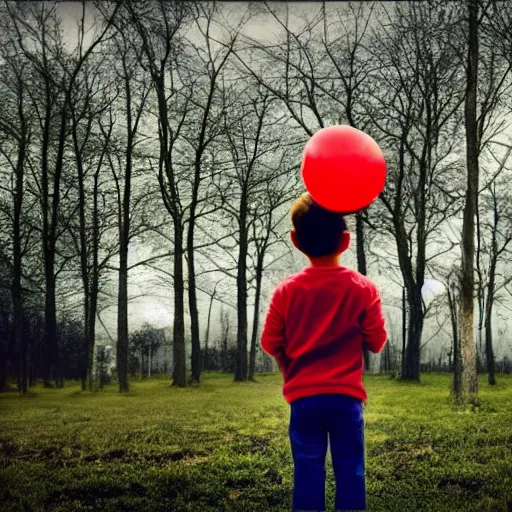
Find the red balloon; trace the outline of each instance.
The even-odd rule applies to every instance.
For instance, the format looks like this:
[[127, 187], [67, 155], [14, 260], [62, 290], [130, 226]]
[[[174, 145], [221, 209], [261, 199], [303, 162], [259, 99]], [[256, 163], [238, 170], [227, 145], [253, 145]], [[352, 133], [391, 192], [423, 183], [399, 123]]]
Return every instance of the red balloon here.
[[303, 180], [307, 190], [314, 200], [321, 206], [329, 210], [342, 213], [354, 213], [369, 206], [379, 195], [384, 188], [386, 177], [386, 165], [383, 153], [374, 139], [365, 133], [350, 126], [343, 125], [324, 128], [315, 133], [307, 143], [304, 150], [301, 171]]

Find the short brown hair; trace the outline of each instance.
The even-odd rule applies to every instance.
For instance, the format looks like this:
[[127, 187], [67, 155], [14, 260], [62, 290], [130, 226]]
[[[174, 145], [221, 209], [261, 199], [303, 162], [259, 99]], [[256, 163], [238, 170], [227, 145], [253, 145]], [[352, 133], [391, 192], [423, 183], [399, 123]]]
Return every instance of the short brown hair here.
[[303, 252], [310, 257], [319, 257], [334, 254], [337, 250], [341, 233], [347, 230], [346, 224], [342, 214], [330, 211], [323, 208], [315, 202], [309, 193], [305, 193], [295, 201], [291, 209], [291, 221], [297, 237], [297, 240]]

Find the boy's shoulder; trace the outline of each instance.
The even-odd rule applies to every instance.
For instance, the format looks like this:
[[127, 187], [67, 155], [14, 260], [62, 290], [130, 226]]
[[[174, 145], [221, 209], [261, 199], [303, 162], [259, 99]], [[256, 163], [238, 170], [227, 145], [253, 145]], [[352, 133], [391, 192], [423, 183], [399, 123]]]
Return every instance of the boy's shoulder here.
[[293, 283], [297, 280], [301, 278], [303, 274], [303, 270], [301, 270], [285, 277], [281, 279], [281, 280], [274, 289], [274, 295], [281, 295], [291, 284], [293, 288]]
[[375, 283], [368, 277], [355, 270], [351, 269], [346, 269], [350, 272], [353, 281], [363, 287], [372, 289], [376, 289], [377, 287]]
[[[369, 278], [356, 270], [346, 267], [340, 267], [340, 277], [353, 283], [356, 287], [365, 288], [373, 291], [378, 289], [375, 283]], [[301, 270], [283, 278], [276, 287], [276, 291], [285, 289], [287, 285], [291, 284], [295, 281], [300, 280], [304, 278], [308, 279], [307, 267]]]
[[359, 289], [361, 294], [368, 300], [372, 300], [376, 297], [380, 296], [380, 292], [378, 287], [375, 282], [368, 277], [358, 272], [359, 271], [352, 270], [352, 282], [355, 287]]
[[291, 283], [297, 279], [297, 278], [301, 273], [301, 271], [287, 276], [282, 279], [281, 280], [277, 285], [275, 289], [276, 291], [284, 289], [289, 283]]

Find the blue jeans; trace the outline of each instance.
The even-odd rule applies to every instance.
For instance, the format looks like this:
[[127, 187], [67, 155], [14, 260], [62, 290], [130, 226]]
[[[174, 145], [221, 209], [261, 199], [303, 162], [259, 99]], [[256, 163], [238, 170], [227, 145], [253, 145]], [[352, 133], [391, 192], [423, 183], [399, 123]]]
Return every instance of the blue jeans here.
[[357, 511], [366, 510], [364, 431], [363, 406], [360, 400], [342, 394], [325, 394], [301, 398], [291, 403], [291, 410], [289, 431], [294, 467], [293, 512], [312, 512], [325, 511], [325, 460], [329, 437], [332, 462], [336, 485], [335, 511]]

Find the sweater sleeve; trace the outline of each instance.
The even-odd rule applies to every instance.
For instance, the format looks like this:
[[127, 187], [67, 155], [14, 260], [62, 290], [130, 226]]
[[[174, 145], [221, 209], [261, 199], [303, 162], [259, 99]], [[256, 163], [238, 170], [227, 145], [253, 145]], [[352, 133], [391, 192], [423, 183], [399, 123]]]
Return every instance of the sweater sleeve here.
[[385, 323], [380, 296], [376, 286], [371, 283], [369, 299], [366, 306], [362, 324], [364, 341], [364, 348], [365, 348], [376, 354], [382, 351], [387, 340], [387, 334], [385, 328]]
[[282, 287], [278, 286], [274, 293], [268, 310], [261, 339], [261, 347], [269, 356], [276, 357], [284, 353], [285, 341], [285, 325], [283, 311], [283, 304]]

